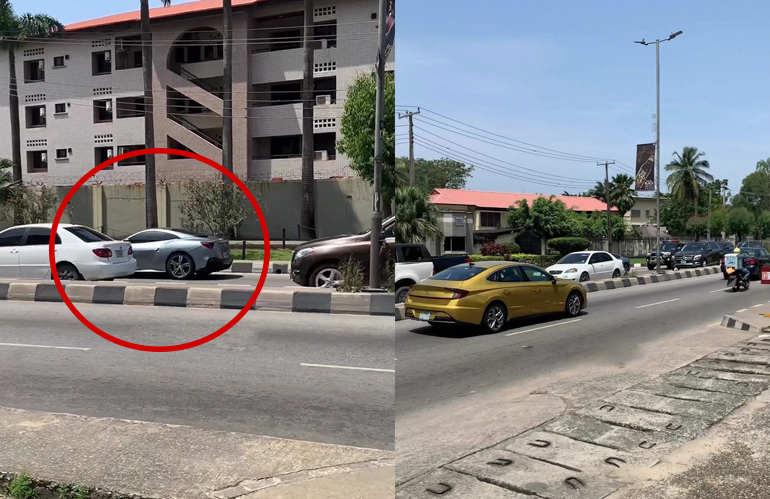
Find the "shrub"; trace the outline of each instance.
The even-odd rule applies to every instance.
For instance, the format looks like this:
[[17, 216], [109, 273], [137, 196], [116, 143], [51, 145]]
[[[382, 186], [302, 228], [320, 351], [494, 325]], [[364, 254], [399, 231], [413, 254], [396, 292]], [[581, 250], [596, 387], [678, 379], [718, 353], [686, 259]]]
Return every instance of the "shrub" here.
[[522, 251], [520, 247], [517, 243], [513, 242], [508, 242], [506, 243], [501, 243], [501, 245], [505, 247], [507, 249], [506, 253], [509, 254], [518, 254]]
[[385, 285], [389, 292], [395, 292], [395, 261], [392, 257], [387, 259], [384, 275], [385, 279], [384, 278]]
[[[544, 268], [555, 264], [558, 260], [560, 256], [546, 255], [516, 254], [507, 255], [509, 261], [532, 264]], [[506, 260], [506, 256], [494, 256], [474, 255], [470, 255], [471, 261], [473, 262], [490, 261], [502, 261]]]
[[505, 254], [508, 250], [504, 245], [492, 242], [486, 242], [482, 247], [480, 251], [482, 255], [487, 256], [501, 256]]
[[556, 238], [552, 239], [548, 242], [548, 246], [563, 255], [578, 251], [583, 251], [589, 248], [590, 242], [589, 240], [583, 238], [571, 237], [563, 237], [561, 238]]
[[364, 271], [360, 262], [351, 257], [342, 262], [339, 267], [340, 277], [340, 281], [338, 287], [338, 291], [353, 293], [359, 292], [363, 289], [365, 284]]
[[22, 473], [14, 478], [7, 487], [7, 494], [15, 499], [34, 499], [38, 496], [31, 478], [27, 473]]

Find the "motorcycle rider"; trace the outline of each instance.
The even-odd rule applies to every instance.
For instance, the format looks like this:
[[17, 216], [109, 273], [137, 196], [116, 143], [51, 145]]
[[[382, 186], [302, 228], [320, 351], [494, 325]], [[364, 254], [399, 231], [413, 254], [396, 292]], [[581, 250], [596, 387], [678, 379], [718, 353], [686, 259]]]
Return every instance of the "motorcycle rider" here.
[[748, 282], [750, 281], [750, 273], [748, 269], [744, 268], [743, 263], [743, 259], [740, 254], [741, 252], [740, 248], [735, 248], [734, 253], [734, 257], [727, 259], [731, 255], [726, 255], [725, 260], [725, 267], [731, 271], [738, 271], [743, 281]]

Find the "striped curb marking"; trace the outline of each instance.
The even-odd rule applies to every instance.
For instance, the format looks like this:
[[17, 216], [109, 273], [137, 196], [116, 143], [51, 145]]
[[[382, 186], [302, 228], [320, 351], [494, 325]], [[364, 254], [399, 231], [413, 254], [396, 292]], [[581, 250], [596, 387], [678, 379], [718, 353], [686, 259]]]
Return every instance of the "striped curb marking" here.
[[[253, 295], [253, 289], [220, 287], [169, 287], [112, 283], [106, 284], [68, 283], [62, 285], [73, 303], [156, 306], [190, 308], [242, 309]], [[299, 291], [263, 289], [251, 310], [264, 309], [296, 312], [385, 316], [395, 316], [395, 299], [393, 294], [383, 293], [366, 293], [352, 294], [316, 291]], [[53, 283], [24, 282], [0, 282], [0, 300], [11, 301], [64, 302]]]
[[722, 321], [721, 326], [728, 328], [737, 329], [743, 331], [753, 332], [758, 333], [762, 332], [761, 328], [745, 322], [738, 320], [733, 317], [729, 315], [725, 315]]
[[[222, 272], [243, 273], [261, 273], [263, 262], [261, 261], [233, 261], [233, 262], [230, 268], [222, 271]], [[268, 274], [288, 274], [290, 264], [286, 262], [273, 262], [268, 269]]]

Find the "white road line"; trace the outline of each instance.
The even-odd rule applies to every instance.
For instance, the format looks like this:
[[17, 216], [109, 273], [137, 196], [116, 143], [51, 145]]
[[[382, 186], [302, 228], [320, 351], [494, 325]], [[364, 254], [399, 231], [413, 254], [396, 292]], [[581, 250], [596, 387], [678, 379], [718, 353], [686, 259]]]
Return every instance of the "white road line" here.
[[329, 368], [333, 369], [356, 370], [365, 371], [382, 372], [395, 373], [395, 369], [385, 369], [371, 368], [359, 367], [345, 366], [327, 365], [315, 364], [301, 363], [300, 365], [304, 367], [308, 367]]
[[757, 308], [762, 306], [765, 304], [758, 304], [756, 305], [755, 305], [751, 308]]
[[710, 324], [706, 327], [709, 328], [714, 327], [722, 324], [720, 323], [722, 322], [717, 322]]
[[555, 327], [559, 326], [579, 322], [583, 319], [573, 319], [575, 320], [566, 321], [548, 325], [530, 329], [523, 331], [515, 332], [504, 335], [506, 336], [512, 336], [526, 333]]
[[727, 288], [721, 288], [716, 290], [710, 291], [710, 293], [714, 293], [722, 291], [726, 291]]
[[38, 345], [28, 344], [3, 343], [2, 343], [0, 343], [0, 346], [16, 347], [39, 348], [54, 349], [71, 350], [88, 351], [91, 349], [89, 348], [59, 346]]
[[673, 302], [681, 300], [679, 299], [681, 298], [676, 298], [674, 299], [668, 300], [649, 304], [635, 307], [637, 309], [639, 309], [654, 306]]
[[736, 313], [740, 313], [745, 312], [749, 309], [739, 309], [741, 310], [737, 310]]

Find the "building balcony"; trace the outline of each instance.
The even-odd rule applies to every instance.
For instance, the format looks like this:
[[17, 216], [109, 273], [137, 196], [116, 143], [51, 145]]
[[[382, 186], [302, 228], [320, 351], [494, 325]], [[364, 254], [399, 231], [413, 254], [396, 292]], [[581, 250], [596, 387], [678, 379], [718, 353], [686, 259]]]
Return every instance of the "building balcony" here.
[[[303, 79], [303, 48], [267, 52], [252, 53], [252, 75], [251, 84], [257, 84], [297, 80]], [[337, 47], [314, 50], [314, 76], [332, 75], [336, 73], [337, 63]]]
[[[257, 138], [264, 137], [298, 135], [302, 133], [302, 103], [275, 106], [255, 107], [251, 109], [252, 123], [252, 137]], [[314, 133], [334, 132], [338, 131], [339, 123], [344, 109], [342, 105], [315, 105], [314, 110]]]

